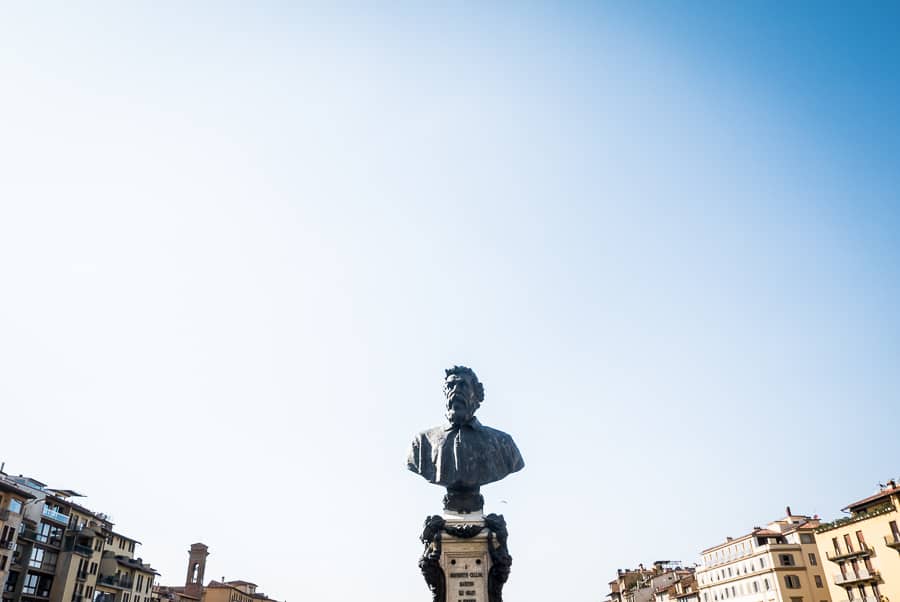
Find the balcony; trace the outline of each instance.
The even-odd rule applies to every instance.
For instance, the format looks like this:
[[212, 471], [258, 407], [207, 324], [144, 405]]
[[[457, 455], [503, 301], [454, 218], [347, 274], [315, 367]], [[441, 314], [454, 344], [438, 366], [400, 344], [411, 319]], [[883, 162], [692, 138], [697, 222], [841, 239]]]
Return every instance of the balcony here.
[[46, 589], [23, 587], [22, 596], [26, 596], [36, 598], [49, 599], [50, 595], [50, 590]]
[[10, 515], [10, 510], [7, 508], [3, 508], [5, 509], [0, 509], [0, 521], [4, 521], [8, 520]]
[[42, 572], [46, 573], [55, 574], [57, 566], [56, 563], [35, 563], [29, 562], [29, 570]]
[[890, 547], [896, 550], [900, 551], [900, 534], [892, 533], [892, 534], [884, 538], [886, 546]]
[[45, 506], [42, 509], [42, 516], [61, 523], [64, 525], [68, 525], [69, 520], [69, 516]]
[[93, 555], [93, 549], [92, 547], [79, 544], [75, 544], [73, 547], [73, 552], [89, 557]]
[[880, 602], [880, 599], [870, 596], [865, 596], [867, 597], [852, 599], [854, 600], [841, 600], [838, 602]]
[[133, 583], [133, 579], [126, 575], [100, 575], [97, 580], [97, 584], [108, 586], [124, 589], [132, 590]]
[[0, 541], [0, 549], [5, 549], [10, 550], [14, 549], [16, 543], [12, 540], [2, 540], [4, 541]]
[[826, 551], [826, 558], [830, 561], [837, 562], [849, 559], [869, 556], [873, 554], [872, 548], [864, 544], [863, 544], [860, 549], [856, 550], [839, 551], [841, 550]]
[[61, 536], [57, 533], [50, 535], [43, 534], [30, 529], [26, 529], [20, 533], [20, 540], [28, 540], [43, 543], [57, 547], [61, 545]]
[[87, 578], [88, 574], [87, 570], [76, 571], [76, 580], [79, 581], [85, 581]]
[[851, 569], [846, 577], [839, 573], [834, 575], [834, 583], [837, 585], [847, 585], [865, 581], [875, 581], [880, 579], [880, 575], [879, 571], [869, 571], [862, 569], [857, 573], [855, 575]]

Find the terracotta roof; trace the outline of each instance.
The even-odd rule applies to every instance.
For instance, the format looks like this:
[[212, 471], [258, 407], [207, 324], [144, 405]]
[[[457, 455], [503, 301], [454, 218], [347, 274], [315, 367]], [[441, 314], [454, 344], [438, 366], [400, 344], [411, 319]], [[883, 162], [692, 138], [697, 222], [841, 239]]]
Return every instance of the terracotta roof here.
[[159, 594], [167, 594], [171, 593], [176, 594], [181, 597], [190, 599], [195, 600], [199, 600], [202, 598], [199, 596], [195, 596], [185, 593], [185, 586], [153, 586], [153, 590]]
[[206, 587], [209, 588], [225, 588], [238, 590], [247, 595], [252, 595], [247, 592], [243, 592], [243, 591], [239, 589], [238, 585], [245, 584], [256, 585], [249, 582], [241, 581], [233, 581], [223, 582], [215, 580], [211, 580]]
[[841, 510], [847, 510], [854, 511], [859, 508], [869, 505], [874, 502], [895, 494], [900, 494], [900, 486], [895, 486], [891, 488], [886, 488], [873, 495], [850, 504]]
[[783, 533], [767, 529], [759, 529], [752, 532], [753, 537], [754, 536], [771, 537], [775, 537], [782, 536]]
[[785, 530], [784, 533], [791, 533], [802, 529], [806, 529], [810, 530], [814, 529], [819, 526], [820, 522], [818, 519], [809, 519], [801, 522], [797, 524], [792, 525], [790, 529]]

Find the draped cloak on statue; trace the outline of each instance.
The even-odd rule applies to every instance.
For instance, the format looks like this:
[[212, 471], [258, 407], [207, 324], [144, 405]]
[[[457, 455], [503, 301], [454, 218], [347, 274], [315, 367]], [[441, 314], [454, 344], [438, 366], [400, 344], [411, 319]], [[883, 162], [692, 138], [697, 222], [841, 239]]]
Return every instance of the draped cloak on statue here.
[[435, 427], [419, 434], [412, 443], [408, 456], [408, 469], [419, 474], [428, 481], [454, 490], [477, 490], [479, 486], [498, 481], [524, 467], [524, 461], [511, 436], [506, 433], [483, 425], [474, 417], [464, 425], [452, 425]]

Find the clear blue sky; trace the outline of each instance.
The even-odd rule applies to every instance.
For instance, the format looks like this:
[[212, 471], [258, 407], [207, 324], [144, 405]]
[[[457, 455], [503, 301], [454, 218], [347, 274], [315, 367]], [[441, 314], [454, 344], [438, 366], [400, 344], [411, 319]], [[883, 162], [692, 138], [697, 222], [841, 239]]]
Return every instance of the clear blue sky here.
[[404, 452], [415, 431], [441, 422], [441, 370], [456, 362], [474, 367], [487, 388], [481, 421], [514, 434], [526, 461], [526, 470], [484, 490], [489, 509], [507, 515], [514, 566], [506, 592], [510, 600], [599, 600], [616, 568], [659, 559], [694, 561], [701, 549], [781, 515], [785, 507], [828, 518], [899, 471], [896, 439], [900, 348], [898, 225], [900, 66], [896, 3], [478, 3], [439, 7], [431, 3], [368, 4], [99, 2], [88, 5], [7, 5], [0, 9], [0, 374], [6, 469], [89, 494], [84, 504], [110, 513], [170, 584], [182, 581], [189, 543], [202, 540], [212, 548], [207, 576], [249, 579], [280, 600], [342, 601], [359, 598], [411, 602], [428, 596], [416, 565], [421, 520], [440, 509], [441, 490], [405, 472]]

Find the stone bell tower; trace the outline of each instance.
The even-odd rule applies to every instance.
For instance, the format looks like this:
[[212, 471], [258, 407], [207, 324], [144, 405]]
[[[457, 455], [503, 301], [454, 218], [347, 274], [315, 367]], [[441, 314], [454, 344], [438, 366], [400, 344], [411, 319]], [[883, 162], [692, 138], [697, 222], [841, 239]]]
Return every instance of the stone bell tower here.
[[208, 554], [208, 546], [202, 543], [195, 543], [191, 545], [189, 552], [189, 560], [185, 586], [185, 594], [199, 600], [202, 596], [205, 566]]

